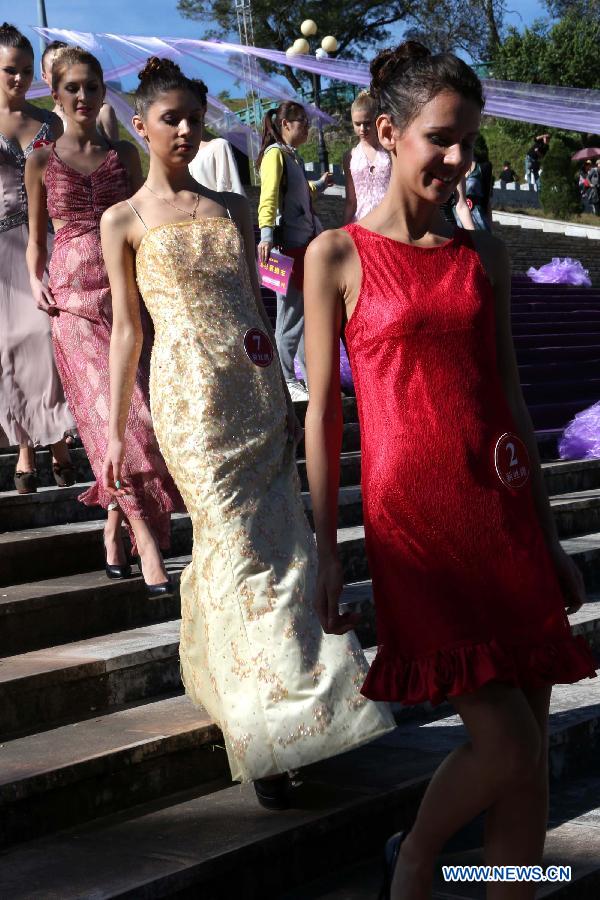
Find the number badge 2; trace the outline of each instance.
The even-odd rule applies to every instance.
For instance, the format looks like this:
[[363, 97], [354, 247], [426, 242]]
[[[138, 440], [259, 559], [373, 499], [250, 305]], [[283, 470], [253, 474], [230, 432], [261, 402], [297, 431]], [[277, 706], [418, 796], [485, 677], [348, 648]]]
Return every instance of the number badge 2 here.
[[516, 434], [507, 432], [502, 435], [497, 441], [495, 447], [494, 459], [497, 476], [504, 486], [512, 490], [516, 490], [523, 487], [528, 481], [530, 476], [530, 461], [528, 452], [525, 444]]

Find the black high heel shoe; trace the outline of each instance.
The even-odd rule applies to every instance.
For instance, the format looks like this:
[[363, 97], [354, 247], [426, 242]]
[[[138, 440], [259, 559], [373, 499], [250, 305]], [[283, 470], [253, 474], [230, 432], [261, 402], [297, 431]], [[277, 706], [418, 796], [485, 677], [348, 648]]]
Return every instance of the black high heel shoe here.
[[[152, 599], [161, 596], [172, 595], [174, 588], [170, 577], [167, 575], [167, 581], [157, 584], [149, 585], [144, 581], [148, 598]], [[138, 554], [135, 559], [143, 579], [143, 573], [141, 557]]]
[[393, 835], [387, 840], [384, 850], [384, 870], [383, 883], [380, 891], [378, 900], [390, 900], [391, 896], [391, 887], [398, 858], [401, 846], [408, 833], [407, 831], [402, 831]]
[[275, 778], [258, 779], [253, 782], [257, 798], [260, 804], [265, 808], [271, 810], [285, 810], [290, 808], [291, 780], [287, 772]]
[[105, 542], [103, 541], [105, 564], [105, 570], [106, 576], [110, 579], [128, 579], [131, 575], [131, 566], [128, 562], [122, 565], [118, 564], [114, 565], [107, 562], [107, 550]]

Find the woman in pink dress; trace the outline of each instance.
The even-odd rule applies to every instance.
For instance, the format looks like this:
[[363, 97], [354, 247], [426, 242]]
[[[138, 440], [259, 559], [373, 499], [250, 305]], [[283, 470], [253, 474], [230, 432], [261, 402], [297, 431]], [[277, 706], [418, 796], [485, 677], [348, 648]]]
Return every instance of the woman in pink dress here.
[[379, 143], [375, 121], [377, 113], [376, 106], [368, 91], [361, 91], [351, 105], [351, 115], [354, 131], [358, 138], [358, 144], [345, 155], [343, 162], [345, 178], [346, 199], [344, 213], [344, 224], [362, 219], [383, 200], [388, 186], [391, 170], [390, 156]]
[[[30, 202], [30, 237], [27, 256], [33, 292], [39, 307], [52, 317], [52, 333], [58, 369], [81, 437], [97, 481], [79, 498], [86, 505], [100, 505], [109, 510], [105, 531], [106, 567], [108, 577], [127, 577], [130, 573], [122, 541], [121, 524], [124, 518], [150, 594], [168, 593], [170, 586], [159, 549], [169, 546], [171, 512], [184, 507], [162, 457], [154, 435], [148, 401], [149, 346], [146, 334], [126, 429], [124, 477], [129, 491], [115, 501], [103, 487], [101, 473], [108, 438], [109, 390], [109, 352], [112, 316], [110, 290], [101, 251], [99, 228], [101, 214], [110, 206], [129, 197], [143, 183], [138, 150], [127, 140], [110, 145], [96, 130], [96, 119], [105, 92], [102, 70], [94, 56], [79, 48], [69, 48], [61, 53], [52, 66], [53, 93], [69, 122], [68, 131], [53, 145], [34, 152], [27, 164], [26, 181]], [[48, 288], [43, 285], [42, 275], [46, 261], [45, 235], [49, 213], [56, 231]]]

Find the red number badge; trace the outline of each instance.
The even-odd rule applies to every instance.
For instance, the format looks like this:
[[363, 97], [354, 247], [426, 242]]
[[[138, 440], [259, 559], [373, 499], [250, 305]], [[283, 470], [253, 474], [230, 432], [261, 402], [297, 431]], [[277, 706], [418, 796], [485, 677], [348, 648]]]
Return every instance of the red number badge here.
[[261, 329], [253, 328], [247, 331], [244, 337], [244, 349], [249, 359], [256, 365], [260, 367], [267, 367], [272, 363], [274, 356], [273, 346], [268, 336]]
[[495, 449], [495, 468], [499, 479], [507, 488], [514, 490], [523, 487], [529, 479], [530, 473], [530, 463], [528, 451], [523, 441], [516, 435], [512, 433], [505, 433], [498, 439]]

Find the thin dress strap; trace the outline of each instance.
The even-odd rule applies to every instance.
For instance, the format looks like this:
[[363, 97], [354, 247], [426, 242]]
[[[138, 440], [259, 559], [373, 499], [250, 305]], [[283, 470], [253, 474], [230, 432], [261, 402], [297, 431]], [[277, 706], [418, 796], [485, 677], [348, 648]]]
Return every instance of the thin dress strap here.
[[145, 228], [147, 232], [148, 231], [148, 227], [137, 210], [129, 200], [130, 199], [126, 199], [126, 202]]
[[229, 208], [224, 198], [224, 195], [222, 191], [220, 194], [222, 202], [222, 204], [226, 210], [228, 218], [231, 220], [232, 218]]

